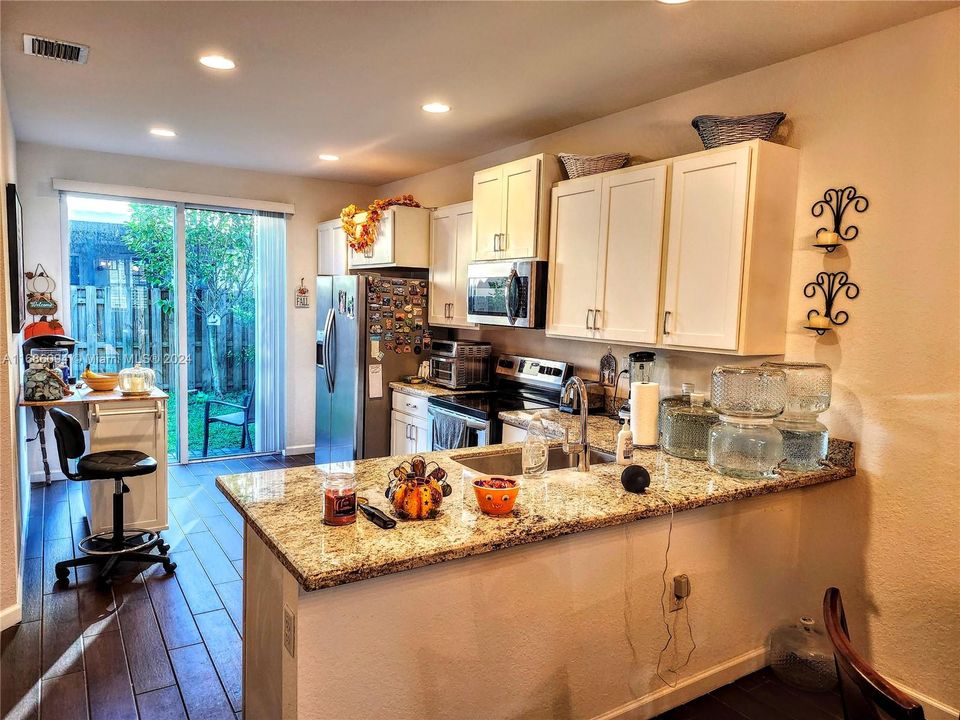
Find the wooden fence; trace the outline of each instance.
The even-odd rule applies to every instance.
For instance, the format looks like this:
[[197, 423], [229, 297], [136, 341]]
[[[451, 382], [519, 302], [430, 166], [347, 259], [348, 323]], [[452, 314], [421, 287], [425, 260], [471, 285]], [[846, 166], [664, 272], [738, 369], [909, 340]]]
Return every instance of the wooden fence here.
[[[163, 311], [173, 301], [173, 293], [169, 290], [145, 286], [122, 287], [110, 286], [76, 286], [71, 288], [72, 335], [77, 341], [75, 356], [78, 374], [88, 362], [95, 371], [114, 372], [138, 362], [153, 368], [157, 374], [158, 385], [167, 390], [174, 385], [182, 354], [188, 362], [188, 390], [212, 390], [210, 359], [203, 330], [206, 319], [198, 313], [188, 314], [187, 350], [181, 353], [177, 348], [177, 337], [174, 311]], [[253, 321], [239, 321], [229, 312], [221, 320], [220, 331], [225, 333], [225, 348], [223, 389], [227, 392], [244, 390], [252, 386], [255, 370], [254, 365], [255, 325]]]

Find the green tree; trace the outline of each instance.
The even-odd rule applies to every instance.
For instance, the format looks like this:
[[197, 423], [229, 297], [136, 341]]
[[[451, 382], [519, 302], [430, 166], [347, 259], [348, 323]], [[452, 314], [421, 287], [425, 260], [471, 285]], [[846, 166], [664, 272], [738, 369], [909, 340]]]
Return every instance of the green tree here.
[[[226, 354], [225, 321], [230, 314], [239, 322], [254, 321], [254, 287], [255, 258], [253, 238], [253, 215], [193, 209], [186, 209], [185, 214], [186, 271], [186, 293], [201, 318], [209, 361], [211, 389], [216, 396], [223, 396]], [[166, 207], [149, 204], [131, 204], [132, 214], [123, 240], [138, 259], [145, 279], [151, 286], [173, 290], [175, 242], [173, 213]], [[164, 301], [164, 312], [173, 312], [173, 301]]]

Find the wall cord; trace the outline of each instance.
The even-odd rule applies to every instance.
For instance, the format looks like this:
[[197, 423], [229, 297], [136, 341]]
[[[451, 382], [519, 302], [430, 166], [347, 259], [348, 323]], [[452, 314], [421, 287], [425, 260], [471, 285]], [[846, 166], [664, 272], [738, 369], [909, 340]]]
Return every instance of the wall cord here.
[[671, 684], [660, 672], [664, 654], [674, 640], [674, 632], [676, 621], [674, 617], [674, 629], [672, 629], [667, 619], [669, 614], [664, 601], [668, 589], [667, 582], [667, 576], [669, 569], [669, 553], [671, 548], [674, 517], [674, 510], [671, 504], [667, 543], [664, 555], [664, 568], [662, 574], [662, 588], [660, 601], [663, 623], [667, 633], [667, 640], [661, 649], [658, 658], [656, 674], [661, 681], [670, 688], [676, 688], [679, 680], [679, 671], [688, 665], [697, 645], [693, 637], [692, 627], [689, 612], [689, 595], [685, 600], [683, 608], [686, 612], [686, 622], [692, 645], [684, 661], [679, 666], [666, 668], [665, 672], [674, 674], [675, 678]]

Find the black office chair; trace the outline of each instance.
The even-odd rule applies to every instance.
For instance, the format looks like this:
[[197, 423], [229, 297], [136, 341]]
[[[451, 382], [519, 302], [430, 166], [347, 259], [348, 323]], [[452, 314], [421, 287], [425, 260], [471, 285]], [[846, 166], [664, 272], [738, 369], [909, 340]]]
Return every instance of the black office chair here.
[[[141, 452], [133, 450], [116, 450], [85, 454], [85, 443], [81, 425], [75, 417], [57, 407], [48, 409], [54, 424], [61, 468], [66, 477], [73, 481], [115, 480], [113, 499], [113, 528], [109, 531], [90, 535], [77, 543], [84, 556], [56, 563], [55, 570], [58, 581], [64, 586], [69, 585], [70, 568], [92, 565], [100, 565], [98, 582], [105, 585], [111, 583], [111, 576], [118, 562], [127, 561], [146, 563], [161, 563], [166, 573], [173, 573], [177, 565], [167, 555], [169, 547], [157, 532], [136, 528], [124, 528], [123, 494], [130, 491], [123, 479], [148, 474], [157, 471], [157, 460]], [[70, 469], [70, 460], [77, 460], [75, 472]], [[160, 554], [150, 553], [155, 547]]]

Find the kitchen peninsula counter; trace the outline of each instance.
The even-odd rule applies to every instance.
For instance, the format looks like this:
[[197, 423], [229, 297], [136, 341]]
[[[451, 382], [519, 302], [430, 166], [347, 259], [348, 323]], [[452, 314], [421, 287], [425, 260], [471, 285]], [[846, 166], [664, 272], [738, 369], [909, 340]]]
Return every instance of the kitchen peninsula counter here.
[[[855, 473], [852, 443], [831, 440], [830, 465], [813, 473], [788, 473], [768, 481], [740, 481], [713, 473], [702, 463], [672, 458], [656, 451], [637, 451], [636, 461], [649, 469], [653, 481], [645, 495], [626, 494], [619, 481], [620, 465], [594, 465], [588, 474], [566, 469], [524, 482], [514, 514], [493, 518], [479, 513], [471, 485], [473, 473], [456, 459], [520, 449], [519, 444], [425, 454], [446, 469], [452, 490], [436, 520], [399, 522], [394, 529], [382, 530], [360, 515], [354, 525], [333, 528], [322, 524], [324, 468], [310, 467], [221, 476], [216, 483], [244, 517], [244, 715], [258, 718], [364, 720], [373, 716], [406, 719], [533, 718], [620, 716], [650, 717], [766, 665], [768, 634], [784, 618], [810, 612], [806, 601], [819, 596], [823, 588], [806, 588], [796, 562], [803, 536], [803, 494]], [[692, 607], [677, 623], [692, 622], [698, 646], [678, 688], [664, 691], [654, 672], [665, 635], [661, 606], [667, 536], [669, 570], [689, 575]], [[336, 465], [357, 475], [358, 492], [384, 511], [387, 472], [406, 457], [389, 457]], [[524, 678], [525, 692], [490, 692], [490, 670]], [[690, 635], [675, 632], [681, 657], [690, 647]], [[603, 428], [597, 428], [597, 444], [604, 446]]]
[[[594, 465], [588, 475], [574, 470], [553, 471], [541, 479], [525, 479], [515, 511], [508, 516], [491, 517], [479, 512], [471, 485], [475, 472], [457, 463], [455, 459], [502, 452], [520, 445], [498, 445], [477, 449], [425, 453], [427, 461], [435, 461], [447, 471], [452, 494], [444, 500], [440, 515], [436, 520], [398, 522], [396, 528], [385, 532], [359, 515], [356, 524], [340, 528], [322, 525], [324, 472], [319, 466], [263, 471], [217, 477], [218, 486], [252, 529], [305, 590], [317, 590], [518, 545], [652, 517], [845, 478], [854, 475], [852, 443], [833, 440], [830, 449], [830, 466], [810, 473], [785, 472], [771, 480], [742, 481], [711, 472], [705, 463], [670, 457], [658, 451], [636, 450], [634, 461], [651, 471], [651, 486], [643, 496], [625, 492], [618, 480], [623, 469], [616, 464]], [[358, 494], [367, 497], [374, 506], [391, 513], [384, 495], [389, 471], [406, 458], [397, 456], [337, 464], [337, 470], [356, 473]], [[601, 436], [597, 448], [611, 449]]]

